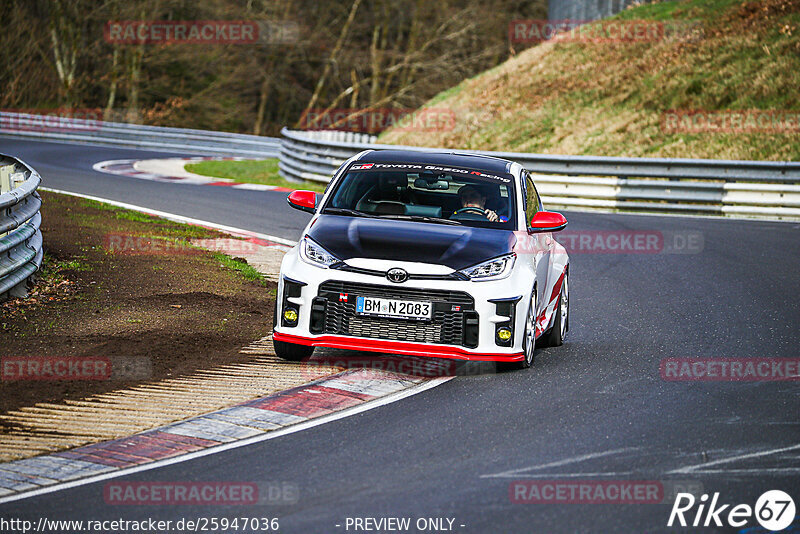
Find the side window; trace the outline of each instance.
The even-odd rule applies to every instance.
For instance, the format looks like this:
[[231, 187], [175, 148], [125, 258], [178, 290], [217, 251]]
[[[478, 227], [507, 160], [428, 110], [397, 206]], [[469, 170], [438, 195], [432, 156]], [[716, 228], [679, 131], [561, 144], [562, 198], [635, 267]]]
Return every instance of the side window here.
[[539, 197], [529, 173], [525, 172], [525, 178], [526, 205], [525, 212], [526, 224], [529, 225], [532, 218], [540, 209], [540, 201]]

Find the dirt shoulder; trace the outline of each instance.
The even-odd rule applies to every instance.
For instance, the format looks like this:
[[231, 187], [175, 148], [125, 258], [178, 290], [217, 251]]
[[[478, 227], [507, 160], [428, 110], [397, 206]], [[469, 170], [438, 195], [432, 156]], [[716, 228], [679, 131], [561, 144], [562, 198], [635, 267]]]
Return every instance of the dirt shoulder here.
[[[5, 369], [0, 382], [0, 413], [39, 403], [78, 399], [132, 385], [186, 375], [198, 370], [247, 360], [247, 356], [239, 353], [241, 348], [268, 333], [272, 323], [272, 305], [276, 285], [261, 278], [250, 266], [225, 256], [188, 247], [189, 239], [227, 237], [216, 232], [168, 221], [74, 197], [43, 192], [43, 232], [46, 257], [43, 273], [28, 299], [0, 303], [0, 357], [4, 360], [56, 357], [90, 357], [125, 363], [129, 372], [113, 373], [108, 380], [15, 380], [14, 374]], [[7, 426], [0, 426], [0, 434], [10, 430]]]

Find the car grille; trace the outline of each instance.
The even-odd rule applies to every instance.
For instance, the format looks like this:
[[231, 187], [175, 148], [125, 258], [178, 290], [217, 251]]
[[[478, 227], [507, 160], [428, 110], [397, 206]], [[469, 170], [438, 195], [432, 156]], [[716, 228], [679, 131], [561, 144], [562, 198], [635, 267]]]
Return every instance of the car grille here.
[[[443, 344], [468, 346], [472, 343], [465, 343], [465, 319], [467, 315], [474, 314], [474, 300], [465, 292], [433, 290], [333, 281], [327, 281], [319, 287], [319, 297], [325, 299], [324, 333], [390, 340], [436, 344]], [[364, 296], [406, 300], [430, 300], [433, 304], [433, 316], [431, 321], [417, 321], [411, 320], [360, 316], [355, 313], [355, 296]], [[348, 302], [339, 301], [339, 296], [343, 293], [348, 295]], [[459, 311], [453, 311], [454, 306], [460, 307]]]

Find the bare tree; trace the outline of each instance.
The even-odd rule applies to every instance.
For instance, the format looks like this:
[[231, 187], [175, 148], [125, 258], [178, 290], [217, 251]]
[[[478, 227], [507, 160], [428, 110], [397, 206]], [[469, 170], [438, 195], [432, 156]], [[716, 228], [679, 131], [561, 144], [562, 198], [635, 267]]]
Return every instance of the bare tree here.
[[[183, 0], [6, 0], [0, 4], [5, 30], [0, 33], [0, 77], [4, 82], [0, 106], [51, 107], [53, 102], [104, 109], [106, 118], [121, 118], [113, 111], [123, 109], [125, 118], [157, 124], [274, 134], [285, 124], [298, 124], [311, 108], [351, 107], [357, 115], [380, 106], [397, 109], [416, 108], [436, 94], [504, 60], [510, 54], [506, 28], [513, 18], [542, 18], [546, 0], [374, 0], [368, 3], [361, 0], [208, 0], [200, 3]], [[301, 26], [301, 38], [297, 43], [232, 45], [152, 45], [109, 43], [103, 36], [103, 28], [109, 20], [247, 20], [295, 23]]]
[[62, 89], [62, 104], [69, 106], [74, 106], [77, 96], [74, 92], [75, 79], [78, 60], [78, 55], [81, 45], [82, 30], [80, 23], [81, 2], [76, 0], [72, 2], [65, 3], [60, 0], [52, 0], [50, 13], [49, 28], [49, 33], [54, 64]]
[[342, 28], [338, 39], [330, 55], [328, 62], [326, 62], [324, 69], [317, 83], [316, 87], [312, 96], [302, 113], [300, 118], [297, 123], [299, 125], [302, 120], [315, 105], [321, 93], [333, 65], [335, 64], [337, 57], [343, 46], [349, 29], [355, 19], [355, 15], [362, 0], [354, 0], [351, 7], [348, 17]]

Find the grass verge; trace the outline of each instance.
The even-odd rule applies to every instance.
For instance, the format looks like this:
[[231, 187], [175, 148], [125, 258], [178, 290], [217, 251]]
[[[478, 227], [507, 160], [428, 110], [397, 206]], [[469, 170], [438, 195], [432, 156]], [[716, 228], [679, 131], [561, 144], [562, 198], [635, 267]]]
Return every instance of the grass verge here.
[[184, 168], [190, 172], [211, 177], [232, 179], [239, 182], [278, 186], [293, 189], [302, 189], [323, 192], [326, 184], [308, 181], [300, 183], [288, 181], [278, 174], [278, 162], [276, 158], [262, 160], [220, 161], [211, 160], [188, 164]]

